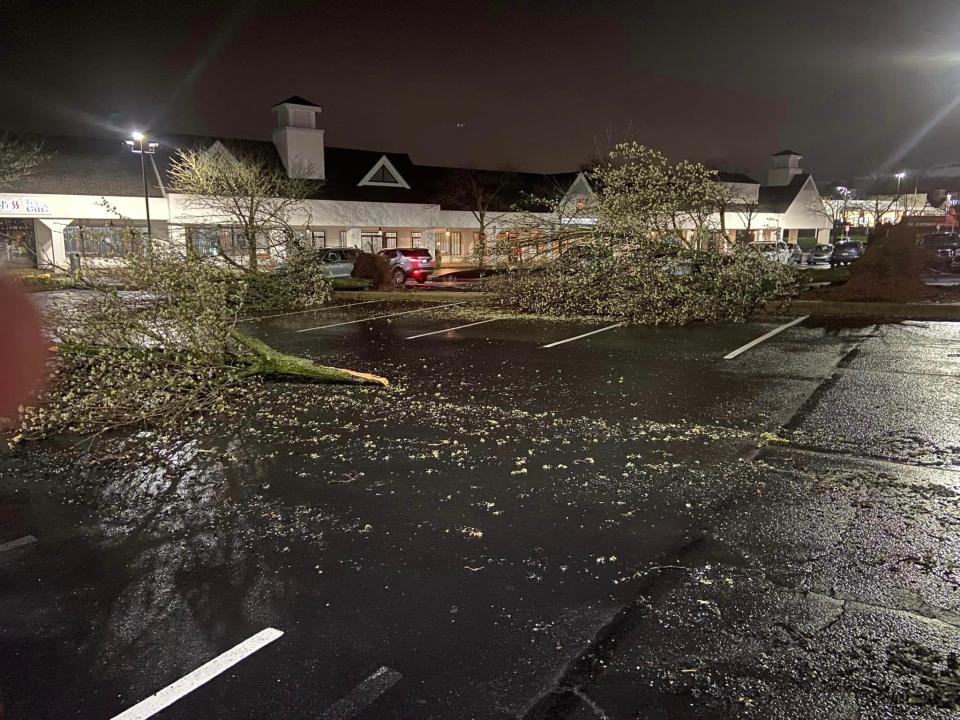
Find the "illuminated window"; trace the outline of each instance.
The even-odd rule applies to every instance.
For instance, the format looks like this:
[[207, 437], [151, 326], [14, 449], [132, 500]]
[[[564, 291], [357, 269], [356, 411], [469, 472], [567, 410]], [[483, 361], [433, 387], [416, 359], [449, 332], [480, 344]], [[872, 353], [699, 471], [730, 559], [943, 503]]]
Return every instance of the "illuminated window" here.
[[416, 231], [410, 232], [411, 244], [412, 247], [418, 248], [422, 247], [422, 232]]
[[451, 232], [449, 240], [449, 252], [454, 255], [462, 255], [462, 247], [461, 232]]

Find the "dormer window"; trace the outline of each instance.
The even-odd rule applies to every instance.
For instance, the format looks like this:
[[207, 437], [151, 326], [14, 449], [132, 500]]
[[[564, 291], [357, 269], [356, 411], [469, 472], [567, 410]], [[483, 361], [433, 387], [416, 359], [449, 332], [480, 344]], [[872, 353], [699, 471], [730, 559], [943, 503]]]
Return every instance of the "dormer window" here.
[[410, 185], [405, 181], [396, 168], [384, 154], [380, 159], [371, 169], [358, 184], [358, 186], [366, 186], [389, 187], [410, 189]]

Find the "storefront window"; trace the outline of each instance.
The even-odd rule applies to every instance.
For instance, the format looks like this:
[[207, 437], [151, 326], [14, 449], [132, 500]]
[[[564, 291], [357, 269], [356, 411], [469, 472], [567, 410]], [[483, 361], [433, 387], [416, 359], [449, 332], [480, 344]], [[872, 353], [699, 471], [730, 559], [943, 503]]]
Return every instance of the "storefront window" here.
[[78, 253], [85, 257], [123, 257], [131, 255], [142, 255], [144, 251], [146, 228], [137, 226], [115, 225], [87, 225], [70, 225], [64, 228], [64, 245], [67, 253]]

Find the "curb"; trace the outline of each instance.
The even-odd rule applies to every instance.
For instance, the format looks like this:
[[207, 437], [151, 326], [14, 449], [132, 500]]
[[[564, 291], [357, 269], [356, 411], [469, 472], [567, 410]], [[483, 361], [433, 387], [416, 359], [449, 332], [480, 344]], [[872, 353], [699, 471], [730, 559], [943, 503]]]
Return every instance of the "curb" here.
[[886, 302], [855, 302], [798, 300], [786, 305], [775, 303], [768, 303], [764, 311], [766, 315], [789, 316], [810, 315], [814, 317], [866, 317], [883, 319], [960, 321], [960, 303], [908, 303]]

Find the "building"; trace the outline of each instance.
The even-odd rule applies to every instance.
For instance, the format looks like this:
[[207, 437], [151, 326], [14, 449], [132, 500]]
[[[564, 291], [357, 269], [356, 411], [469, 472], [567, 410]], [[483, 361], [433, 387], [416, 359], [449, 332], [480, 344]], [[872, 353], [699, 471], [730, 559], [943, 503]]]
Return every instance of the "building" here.
[[832, 224], [822, 205], [820, 193], [812, 176], [801, 168], [802, 155], [792, 150], [784, 150], [770, 156], [766, 184], [762, 185], [753, 180], [751, 185], [740, 185], [745, 189], [742, 198], [727, 214], [726, 226], [732, 239], [737, 233], [747, 233], [751, 239], [759, 241], [781, 240], [806, 247], [828, 243]]
[[[213, 218], [168, 186], [167, 171], [177, 149], [199, 149], [228, 154], [255, 152], [270, 159], [289, 174], [319, 181], [298, 222], [309, 243], [317, 247], [356, 247], [371, 251], [394, 247], [427, 247], [440, 261], [441, 269], [464, 267], [473, 263], [474, 245], [479, 239], [480, 222], [469, 200], [450, 191], [459, 174], [473, 172], [492, 177], [504, 174], [415, 164], [408, 154], [329, 147], [321, 122], [321, 107], [295, 95], [272, 107], [276, 120], [272, 142], [176, 135], [154, 137], [160, 144], [156, 154], [146, 155], [146, 189], [138, 159], [118, 140], [47, 136], [42, 140], [53, 156], [43, 171], [22, 179], [0, 194], [0, 254], [12, 263], [61, 268], [69, 266], [69, 254], [78, 253], [86, 264], [96, 264], [136, 249], [146, 229], [146, 193], [154, 236], [209, 250], [235, 232], [224, 219]], [[811, 177], [799, 170], [800, 155], [787, 151], [773, 156], [766, 187], [746, 176], [722, 173], [718, 177], [730, 190], [732, 201], [724, 218], [727, 235], [723, 244], [749, 238], [826, 242], [830, 224], [807, 209], [820, 198]], [[489, 238], [509, 227], [516, 201], [520, 196], [557, 194], [588, 199], [592, 191], [583, 172], [555, 174], [511, 173], [511, 190], [498, 196], [485, 222]]]

